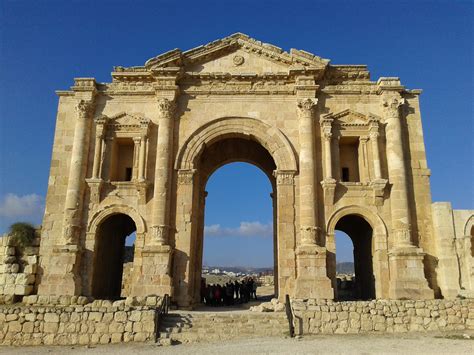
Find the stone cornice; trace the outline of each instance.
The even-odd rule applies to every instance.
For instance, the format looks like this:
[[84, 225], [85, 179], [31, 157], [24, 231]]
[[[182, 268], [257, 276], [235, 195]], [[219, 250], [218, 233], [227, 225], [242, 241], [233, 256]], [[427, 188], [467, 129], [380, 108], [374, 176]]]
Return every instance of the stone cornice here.
[[186, 51], [176, 49], [166, 52], [148, 60], [144, 66], [126, 68], [122, 67], [116, 67], [114, 71], [140, 72], [147, 69], [149, 70], [168, 67], [170, 66], [181, 67], [192, 64], [211, 60], [225, 53], [233, 51], [239, 48], [249, 53], [260, 56], [270, 61], [281, 63], [291, 67], [312, 70], [324, 70], [330, 61], [303, 50], [291, 49], [289, 53], [276, 46], [259, 41], [241, 33], [237, 33], [232, 35]]

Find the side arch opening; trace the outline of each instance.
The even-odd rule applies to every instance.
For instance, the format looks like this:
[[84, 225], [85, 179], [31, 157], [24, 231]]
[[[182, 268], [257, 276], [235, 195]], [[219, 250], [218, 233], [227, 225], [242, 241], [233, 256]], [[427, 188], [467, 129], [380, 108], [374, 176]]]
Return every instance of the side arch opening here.
[[[375, 280], [373, 264], [373, 253], [374, 249], [373, 236], [373, 230], [370, 224], [363, 218], [357, 215], [350, 214], [342, 217], [337, 222], [335, 226], [336, 230], [341, 231], [348, 235], [352, 242], [353, 247], [354, 275], [352, 280], [343, 290], [342, 282], [338, 282], [338, 300], [344, 300], [353, 299], [364, 300], [375, 299], [376, 295], [375, 290]], [[336, 235], [336, 238], [341, 238], [341, 235]], [[336, 251], [336, 262], [337, 260], [337, 249]]]
[[126, 239], [136, 232], [136, 226], [134, 220], [129, 216], [122, 213], [118, 213], [105, 218], [99, 225], [96, 231], [96, 242], [93, 261], [92, 296], [98, 299], [108, 299], [112, 300], [119, 299], [122, 294], [122, 282], [124, 267], [124, 261], [130, 258], [130, 251], [127, 252]]

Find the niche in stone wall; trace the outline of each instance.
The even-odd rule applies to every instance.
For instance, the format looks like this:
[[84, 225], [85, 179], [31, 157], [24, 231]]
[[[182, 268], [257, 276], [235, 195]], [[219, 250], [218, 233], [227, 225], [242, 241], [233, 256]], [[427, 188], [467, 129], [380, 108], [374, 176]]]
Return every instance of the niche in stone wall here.
[[133, 139], [129, 138], [118, 138], [112, 148], [111, 160], [110, 179], [112, 181], [131, 181], [134, 176], [134, 144]]
[[339, 159], [340, 163], [340, 174], [342, 182], [360, 182], [359, 161], [359, 141], [358, 137], [341, 137], [339, 143], [339, 151], [340, 155]]

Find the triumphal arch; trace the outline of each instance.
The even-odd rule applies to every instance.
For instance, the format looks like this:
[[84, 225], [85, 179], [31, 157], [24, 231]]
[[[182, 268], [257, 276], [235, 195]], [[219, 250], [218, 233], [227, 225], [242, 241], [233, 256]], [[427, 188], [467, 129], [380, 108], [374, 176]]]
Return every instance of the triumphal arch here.
[[[111, 83], [99, 83], [93, 78], [76, 78], [70, 90], [58, 91], [59, 103], [45, 215], [42, 228], [38, 293], [46, 295], [82, 295], [112, 299], [120, 296], [124, 238], [135, 230], [134, 259], [130, 279], [130, 296], [169, 294], [179, 306], [188, 306], [198, 301], [202, 267], [205, 191], [207, 179], [216, 169], [229, 162], [242, 161], [254, 164], [266, 174], [273, 188], [275, 277], [277, 297], [332, 299], [336, 297], [335, 229], [345, 231], [353, 240], [357, 286], [361, 298], [422, 299], [455, 296], [460, 286], [449, 278], [458, 256], [435, 227], [433, 215], [450, 214], [432, 205], [419, 104], [420, 90], [406, 89], [397, 77], [383, 77], [373, 82], [365, 65], [333, 65], [327, 60], [302, 50], [286, 51], [239, 33], [187, 51], [175, 49], [150, 59], [143, 66], [113, 68]], [[465, 283], [472, 283], [472, 264], [466, 260]]]

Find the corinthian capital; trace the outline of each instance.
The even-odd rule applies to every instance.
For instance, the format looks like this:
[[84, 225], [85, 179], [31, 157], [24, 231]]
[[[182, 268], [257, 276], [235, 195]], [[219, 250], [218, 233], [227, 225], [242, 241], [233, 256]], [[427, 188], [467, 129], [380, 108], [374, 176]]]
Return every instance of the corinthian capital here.
[[162, 98], [158, 99], [158, 106], [159, 112], [161, 117], [167, 118], [171, 118], [173, 116], [176, 106], [176, 104], [172, 101], [166, 98]]
[[312, 115], [317, 105], [318, 101], [318, 99], [312, 98], [307, 98], [305, 99], [301, 99], [297, 101], [298, 112], [300, 116], [308, 116]]
[[88, 118], [92, 111], [93, 107], [93, 103], [92, 101], [80, 100], [76, 106], [76, 111], [78, 114], [79, 118], [84, 119]]
[[312, 245], [317, 244], [318, 240], [318, 236], [320, 229], [319, 227], [311, 226], [302, 226], [300, 227], [301, 239], [301, 244], [306, 245]]
[[151, 237], [152, 235], [152, 240], [156, 243], [160, 245], [163, 245], [167, 244], [168, 236], [168, 226], [162, 225], [156, 225], [158, 226], [154, 226], [150, 227]]
[[403, 106], [406, 102], [406, 100], [398, 95], [397, 96], [389, 95], [391, 96], [387, 96], [382, 100], [384, 110], [390, 113], [398, 113], [399, 108]]

